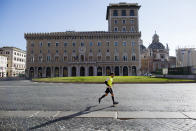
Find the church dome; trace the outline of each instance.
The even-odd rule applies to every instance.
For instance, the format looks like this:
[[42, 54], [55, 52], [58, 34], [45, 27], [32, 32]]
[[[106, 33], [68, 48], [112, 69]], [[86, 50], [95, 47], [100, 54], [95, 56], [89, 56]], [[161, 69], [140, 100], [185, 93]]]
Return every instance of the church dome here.
[[161, 43], [159, 41], [159, 37], [156, 33], [156, 31], [154, 35], [153, 34], [153, 38], [152, 43], [147, 47], [150, 49], [165, 49], [165, 46]]
[[154, 43], [151, 43], [148, 48], [151, 49], [165, 49], [165, 47], [162, 43], [158, 42]]

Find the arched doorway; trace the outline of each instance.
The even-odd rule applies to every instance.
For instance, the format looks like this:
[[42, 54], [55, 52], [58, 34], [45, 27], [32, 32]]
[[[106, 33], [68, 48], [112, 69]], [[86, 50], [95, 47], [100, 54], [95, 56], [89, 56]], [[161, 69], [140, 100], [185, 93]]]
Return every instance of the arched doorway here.
[[128, 76], [128, 68], [129, 67], [125, 66], [123, 68], [123, 76]]
[[67, 77], [68, 75], [68, 71], [67, 67], [64, 67], [63, 70], [63, 77]]
[[117, 65], [115, 68], [115, 76], [119, 76], [119, 67]]
[[55, 67], [55, 77], [59, 77], [59, 67]]
[[48, 67], [46, 69], [46, 77], [51, 77], [51, 69], [52, 68]]
[[136, 70], [136, 66], [132, 66], [132, 75], [135, 76], [137, 75]]
[[34, 68], [32, 67], [30, 67], [29, 73], [29, 77], [32, 78], [34, 78]]
[[76, 76], [76, 67], [72, 67], [72, 76]]
[[42, 76], [42, 67], [39, 67], [38, 70], [38, 77], [41, 78]]
[[102, 69], [103, 68], [99, 67], [97, 69], [97, 76], [102, 76]]
[[85, 76], [85, 68], [84, 67], [80, 67], [80, 76]]
[[93, 67], [89, 67], [89, 76], [93, 76], [94, 72], [93, 74]]
[[109, 76], [111, 72], [111, 70], [109, 66], [107, 66], [106, 69], [106, 76]]

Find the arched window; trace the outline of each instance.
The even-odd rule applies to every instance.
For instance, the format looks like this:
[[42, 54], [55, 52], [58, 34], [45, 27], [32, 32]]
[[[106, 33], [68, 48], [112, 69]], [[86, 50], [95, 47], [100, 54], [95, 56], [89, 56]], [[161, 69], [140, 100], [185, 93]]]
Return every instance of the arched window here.
[[38, 77], [41, 78], [42, 76], [42, 67], [39, 67], [38, 70]]
[[115, 68], [115, 76], [119, 76], [119, 67], [117, 65]]
[[99, 67], [97, 69], [97, 76], [102, 76], [102, 69], [103, 68]]
[[136, 66], [132, 66], [132, 75], [135, 76], [137, 75], [136, 68]]
[[55, 67], [55, 72], [54, 76], [57, 77], [59, 77], [59, 67]]
[[109, 66], [107, 66], [106, 69], [106, 75], [109, 76], [111, 72], [111, 70]]
[[80, 76], [85, 76], [85, 68], [84, 67], [80, 67]]
[[63, 77], [67, 77], [68, 75], [68, 71], [67, 67], [64, 67], [63, 70]]
[[89, 76], [93, 76], [94, 75], [93, 71], [93, 67], [89, 67]]
[[51, 69], [52, 68], [48, 67], [46, 69], [46, 77], [51, 77]]
[[76, 76], [76, 67], [72, 67], [72, 76]]
[[123, 76], [128, 76], [128, 68], [129, 67], [125, 66], [123, 68]]

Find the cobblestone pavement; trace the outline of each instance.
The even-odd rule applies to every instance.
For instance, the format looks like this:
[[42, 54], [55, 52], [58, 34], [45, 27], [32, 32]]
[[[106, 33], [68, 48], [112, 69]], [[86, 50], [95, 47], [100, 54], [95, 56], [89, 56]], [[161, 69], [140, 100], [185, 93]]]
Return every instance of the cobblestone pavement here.
[[[48, 111], [81, 111], [90, 106], [93, 110], [100, 109], [104, 111], [143, 111], [176, 112], [196, 112], [196, 83], [178, 84], [116, 84], [114, 87], [115, 96], [116, 100], [120, 102], [119, 106], [113, 107], [110, 106], [112, 102], [110, 97], [106, 97], [99, 105], [97, 100], [104, 92], [105, 88], [104, 84], [74, 84], [52, 83], [37, 83], [25, 80], [23, 81], [0, 81], [0, 111], [29, 111], [33, 110]], [[40, 117], [42, 118], [34, 117], [29, 118], [15, 117], [5, 117], [0, 119], [0, 130], [28, 130], [32, 129], [39, 130], [111, 130], [117, 130], [160, 131], [180, 130], [187, 131], [196, 131], [196, 120], [190, 119], [137, 119], [121, 120], [113, 118], [60, 118], [56, 119], [51, 117]]]
[[57, 119], [53, 118], [2, 118], [0, 124], [0, 129], [3, 130], [7, 131], [12, 130], [45, 130], [49, 131], [72, 130], [93, 131], [91, 130], [110, 130], [119, 131], [123, 130], [140, 131], [191, 131], [195, 131], [196, 129], [196, 122], [195, 120], [187, 119], [138, 119], [122, 120], [110, 118], [72, 118], [68, 119], [60, 118]]

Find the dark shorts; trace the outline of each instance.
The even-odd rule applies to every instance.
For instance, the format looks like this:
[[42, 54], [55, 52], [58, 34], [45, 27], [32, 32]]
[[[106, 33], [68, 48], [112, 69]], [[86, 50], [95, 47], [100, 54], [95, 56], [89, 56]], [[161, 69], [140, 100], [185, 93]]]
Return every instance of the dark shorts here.
[[112, 88], [107, 88], [105, 92], [106, 93], [108, 94], [109, 93], [113, 94], [113, 92]]

